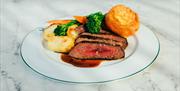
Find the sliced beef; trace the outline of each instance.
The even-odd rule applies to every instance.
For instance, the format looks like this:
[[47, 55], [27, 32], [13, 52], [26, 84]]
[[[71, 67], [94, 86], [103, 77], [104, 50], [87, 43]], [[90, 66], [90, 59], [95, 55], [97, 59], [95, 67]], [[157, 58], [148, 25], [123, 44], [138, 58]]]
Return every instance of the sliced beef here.
[[69, 53], [69, 57], [70, 56], [77, 59], [108, 59], [106, 60], [111, 59], [116, 59], [123, 58], [125, 55], [124, 50], [119, 46], [115, 46], [103, 43], [98, 43], [84, 42], [82, 43], [83, 42], [79, 43], [74, 47], [72, 49]]
[[[90, 41], [94, 41], [92, 40], [97, 41], [101, 41], [99, 42], [105, 41], [103, 42], [107, 43], [109, 42], [110, 44], [114, 43], [114, 45], [120, 45], [124, 50], [128, 45], [127, 39], [116, 35], [110, 34], [96, 34], [86, 33], [82, 33], [77, 40], [77, 43], [79, 43], [79, 41], [86, 41], [84, 40]], [[80, 38], [87, 38], [85, 39], [78, 39]], [[88, 39], [90, 40], [87, 40]]]
[[79, 37], [81, 38], [76, 39], [75, 44], [77, 44], [83, 42], [97, 43], [103, 43], [108, 44], [114, 46], [122, 46], [123, 50], [125, 47], [122, 42], [119, 42], [107, 39], [98, 39], [97, 37], [97, 39], [83, 38]]
[[[84, 33], [86, 30], [84, 26], [82, 25], [81, 25], [76, 28], [74, 29], [80, 33], [78, 34]], [[107, 34], [111, 33], [111, 32], [104, 30], [101, 29], [100, 32], [102, 34]]]
[[100, 32], [102, 34], [110, 34], [112, 32], [101, 29]]
[[120, 37], [122, 36], [118, 36], [111, 34], [100, 34], [102, 33], [98, 34], [85, 33], [87, 32], [83, 33], [82, 32], [81, 36], [88, 36], [98, 38], [110, 39], [116, 41], [120, 41], [118, 42], [125, 41], [126, 42], [127, 41], [126, 38]]
[[93, 60], [104, 59], [108, 60], [124, 58], [125, 55], [124, 50], [127, 46], [128, 44], [127, 39], [120, 36], [114, 34], [108, 31], [104, 30], [100, 30], [100, 33], [98, 34], [93, 34], [86, 32], [84, 26], [80, 26], [75, 29], [79, 32], [79, 35], [75, 42], [75, 45], [71, 50], [68, 55], [75, 59], [86, 60]]
[[75, 27], [76, 32], [77, 30], [80, 35], [82, 33], [85, 32], [85, 29], [83, 25], [78, 26], [76, 29]]

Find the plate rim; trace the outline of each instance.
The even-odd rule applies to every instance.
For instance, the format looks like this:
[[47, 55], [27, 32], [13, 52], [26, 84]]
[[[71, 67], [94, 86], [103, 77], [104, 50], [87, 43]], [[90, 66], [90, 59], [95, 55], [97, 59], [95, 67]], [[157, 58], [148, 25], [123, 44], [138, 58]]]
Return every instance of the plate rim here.
[[153, 59], [148, 65], [144, 67], [140, 70], [129, 75], [122, 77], [109, 80], [103, 81], [96, 81], [88, 82], [84, 82], [78, 81], [80, 82], [76, 81], [78, 82], [74, 81], [68, 81], [64, 80], [51, 77], [44, 74], [40, 72], [34, 68], [32, 67], [26, 62], [24, 56], [23, 58], [22, 50], [22, 46], [27, 36], [34, 31], [38, 31], [36, 30], [43, 31], [41, 30], [45, 28], [43, 27], [38, 27], [31, 31], [26, 34], [23, 39], [20, 46], [20, 55], [24, 63], [32, 70], [41, 75], [53, 80], [67, 83], [72, 83], [83, 84], [87, 84], [100, 83], [104, 83], [118, 80], [130, 77], [136, 74], [141, 72], [147, 68], [154, 63], [159, 54], [161, 49], [160, 46], [160, 42], [158, 37], [154, 31], [144, 24], [141, 23], [141, 25], [145, 26], [146, 27], [154, 34], [156, 39], [157, 39], [158, 45], [158, 50], [155, 57]]

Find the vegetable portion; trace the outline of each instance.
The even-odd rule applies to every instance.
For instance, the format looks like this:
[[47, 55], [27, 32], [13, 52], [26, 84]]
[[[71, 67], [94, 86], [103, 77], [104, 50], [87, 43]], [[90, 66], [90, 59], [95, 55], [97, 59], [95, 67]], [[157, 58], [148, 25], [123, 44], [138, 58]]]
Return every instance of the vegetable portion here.
[[87, 17], [85, 16], [73, 16], [79, 23], [84, 24], [87, 22]]
[[55, 35], [53, 31], [55, 31], [53, 30], [57, 28], [57, 25], [50, 25], [52, 26], [48, 26], [48, 27], [44, 29], [43, 35], [43, 39], [47, 41], [51, 41]]
[[[57, 25], [52, 25], [48, 27], [44, 30], [43, 35], [43, 37], [44, 43], [47, 49], [57, 52], [61, 52], [66, 53], [70, 51], [70, 50], [74, 45], [74, 40], [75, 42], [74, 36], [55, 36], [54, 31], [55, 28], [57, 28]], [[69, 27], [69, 29], [72, 29], [76, 27], [74, 24], [73, 26]], [[73, 30], [70, 31], [73, 32]]]
[[78, 27], [78, 25], [73, 25], [69, 27], [67, 31], [67, 36], [71, 37], [75, 39], [77, 38], [79, 33], [77, 33], [79, 32], [74, 29]]
[[54, 31], [55, 36], [66, 36], [67, 33], [66, 33], [69, 27], [75, 24], [79, 25], [79, 22], [75, 20], [72, 20], [72, 21], [66, 24], [58, 25], [56, 29]]
[[88, 31], [89, 32], [95, 34], [99, 33], [101, 28], [102, 22], [104, 18], [104, 16], [101, 12], [97, 12], [92, 14], [91, 14], [88, 16], [87, 17], [88, 21], [87, 21], [86, 25], [85, 25]]
[[46, 44], [47, 48], [50, 50], [57, 52], [61, 52], [65, 53], [69, 52], [72, 47], [74, 46], [74, 41], [76, 41], [72, 38], [68, 36], [57, 36], [53, 37], [54, 38], [50, 41], [47, 41]]
[[50, 20], [52, 21], [48, 21], [48, 23], [57, 25], [60, 24], [66, 24], [72, 21], [73, 20]]

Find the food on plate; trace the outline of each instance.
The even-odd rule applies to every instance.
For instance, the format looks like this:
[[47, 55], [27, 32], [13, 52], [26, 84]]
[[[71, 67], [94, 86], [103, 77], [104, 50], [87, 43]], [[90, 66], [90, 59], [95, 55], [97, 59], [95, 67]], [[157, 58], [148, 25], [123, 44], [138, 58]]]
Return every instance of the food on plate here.
[[[45, 45], [48, 49], [56, 52], [61, 52], [66, 53], [70, 51], [70, 50], [74, 45], [75, 38], [78, 36], [77, 31], [76, 33], [75, 28], [78, 26], [74, 24], [67, 28], [67, 30], [64, 29], [66, 28], [62, 28], [63, 31], [56, 32], [55, 29], [58, 29], [58, 25], [51, 25], [44, 30], [43, 37]], [[56, 35], [60, 34], [58, 35], [62, 34], [60, 35], [66, 35], [66, 32], [64, 31], [67, 31], [67, 36], [56, 36]], [[68, 25], [64, 26], [67, 27], [67, 26]]]
[[121, 46], [124, 50], [128, 45], [127, 39], [120, 36], [114, 35], [115, 34], [105, 33], [95, 34], [87, 33], [83, 33], [81, 34], [80, 34], [78, 38], [77, 38], [75, 42], [76, 44], [82, 42], [94, 42], [103, 43], [110, 44], [116, 46]]
[[78, 37], [79, 32], [75, 30], [77, 26], [78, 28], [78, 25], [77, 25], [73, 25], [69, 27], [67, 31], [67, 36], [69, 36], [75, 39], [76, 38]]
[[89, 33], [81, 33], [77, 39], [76, 39], [75, 43], [75, 47], [73, 47], [69, 53], [70, 56], [77, 59], [112, 59], [110, 60], [115, 59], [123, 58], [125, 55], [124, 50], [127, 46], [128, 45], [127, 40], [126, 38], [121, 37], [114, 34], [106, 33], [93, 34]]
[[115, 59], [119, 59], [124, 57], [125, 56], [124, 51], [120, 46], [117, 46], [106, 43], [90, 42], [82, 42], [80, 43], [79, 43], [73, 48], [72, 49], [69, 53], [69, 57], [70, 56], [77, 59], [112, 59], [110, 60]]
[[52, 20], [47, 22], [50, 24], [55, 25], [62, 24], [66, 24], [72, 21], [73, 20]]
[[112, 8], [106, 15], [105, 18], [105, 22], [108, 27], [111, 30], [121, 36], [126, 37], [133, 35], [134, 35], [137, 30], [138, 30], [139, 26], [139, 21], [138, 16], [134, 11], [127, 7], [123, 5], [117, 5], [113, 7]]
[[108, 61], [112, 60], [121, 59], [125, 57], [125, 49], [127, 48], [128, 44], [127, 38], [135, 34], [139, 27], [139, 22], [137, 14], [129, 8], [125, 6], [121, 5], [115, 5], [108, 13], [104, 14], [101, 12], [96, 12], [86, 16], [74, 16], [75, 19], [63, 20], [54, 20], [47, 22], [51, 25], [44, 29], [43, 36], [43, 41], [45, 42], [46, 48], [55, 52], [61, 52], [61, 59], [65, 62], [73, 65], [79, 67], [94, 67], [98, 66], [102, 62], [108, 60]]
[[87, 17], [85, 16], [73, 16], [79, 23], [84, 24], [87, 22]]
[[70, 51], [70, 50], [74, 45], [74, 39], [68, 36], [56, 36], [52, 38], [51, 41], [49, 41], [45, 42], [46, 47], [50, 50], [57, 52], [61, 52], [66, 53]]
[[101, 29], [102, 21], [104, 17], [104, 15], [100, 12], [96, 12], [98, 13], [89, 14], [91, 15], [87, 16], [87, 22], [85, 26], [87, 27], [88, 32], [95, 34], [94, 33], [96, 34], [99, 33], [100, 29]]
[[73, 25], [78, 25], [79, 24], [76, 20], [72, 20], [71, 22], [65, 24], [61, 24], [57, 26], [58, 27], [54, 30], [54, 34], [57, 36], [65, 36], [67, 33], [68, 28]]
[[43, 39], [47, 41], [51, 41], [53, 38], [54, 36], [55, 38], [54, 29], [56, 29], [57, 25], [50, 25], [52, 26], [48, 26], [48, 27], [44, 29], [43, 35]]
[[63, 61], [67, 63], [69, 63], [77, 67], [95, 67], [99, 65], [102, 61], [103, 60], [81, 60], [73, 58], [66, 54], [62, 54], [61, 58], [62, 60]]

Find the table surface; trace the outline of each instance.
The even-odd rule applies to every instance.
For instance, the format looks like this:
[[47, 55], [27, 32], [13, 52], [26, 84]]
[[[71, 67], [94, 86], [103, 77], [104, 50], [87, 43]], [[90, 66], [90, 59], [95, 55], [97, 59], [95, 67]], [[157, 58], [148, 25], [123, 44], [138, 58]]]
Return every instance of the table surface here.
[[[180, 46], [180, 0], [158, 0], [154, 1], [148, 0], [1, 0], [0, 11], [0, 40], [0, 55], [1, 64], [0, 62], [1, 91], [122, 91], [180, 91]], [[140, 18], [141, 23], [142, 23], [152, 30], [158, 37], [160, 41], [161, 48], [160, 53], [154, 64], [149, 67], [142, 72], [130, 77], [123, 79], [111, 82], [100, 84], [73, 84], [61, 82], [49, 79], [33, 71], [27, 66], [25, 65], [20, 56], [19, 51], [22, 40], [26, 34], [32, 30], [48, 20], [57, 19], [63, 17], [77, 15], [86, 15], [92, 12], [98, 11], [107, 12], [112, 6], [120, 3], [124, 4], [130, 7], [138, 13]]]

